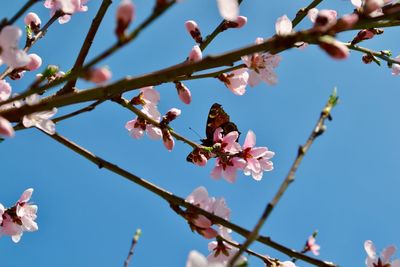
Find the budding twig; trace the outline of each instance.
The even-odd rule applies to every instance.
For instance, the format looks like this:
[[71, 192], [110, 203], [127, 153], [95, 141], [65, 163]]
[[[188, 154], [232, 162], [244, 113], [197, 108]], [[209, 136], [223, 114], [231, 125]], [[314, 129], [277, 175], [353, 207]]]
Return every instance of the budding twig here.
[[[159, 196], [171, 204], [184, 207], [189, 208], [195, 212], [205, 216], [214, 222], [228, 228], [245, 237], [250, 235], [250, 231], [245, 229], [240, 226], [226, 220], [189, 203], [183, 199], [169, 192], [164, 189], [153, 184], [148, 181], [133, 174], [121, 168], [116, 165], [101, 158], [84, 148], [56, 133], [53, 135], [49, 135], [45, 133], [46, 135], [80, 155], [87, 159], [100, 168], [104, 168], [131, 181], [138, 185]], [[304, 261], [316, 266], [325, 267], [337, 267], [334, 263], [327, 262], [308, 256], [286, 247], [274, 241], [270, 237], [264, 236], [258, 236], [257, 241], [277, 250], [287, 255]]]
[[265, 208], [263, 213], [261, 217], [252, 231], [237, 253], [233, 256], [229, 262], [228, 266], [234, 266], [234, 263], [238, 260], [240, 256], [257, 238], [260, 230], [271, 213], [280, 200], [283, 195], [286, 191], [290, 184], [294, 181], [296, 172], [305, 155], [313, 143], [315, 139], [323, 133], [325, 128], [324, 124], [327, 119], [331, 119], [330, 113], [332, 108], [337, 104], [338, 98], [335, 90], [331, 96], [330, 96], [328, 101], [321, 113], [318, 121], [316, 125], [310, 135], [305, 144], [299, 147], [296, 158], [291, 167], [288, 174], [281, 185], [278, 191], [273, 198], [268, 204]]
[[0, 26], [0, 32], [5, 25], [11, 25], [15, 23], [28, 9], [36, 3], [40, 1], [41, 0], [28, 0], [17, 12], [11, 19], [7, 20], [8, 19], [3, 19], [3, 21]]
[[134, 253], [134, 249], [141, 235], [142, 234], [141, 229], [137, 229], [132, 239], [132, 241], [130, 249], [127, 257], [124, 263], [124, 267], [128, 267], [132, 257]]

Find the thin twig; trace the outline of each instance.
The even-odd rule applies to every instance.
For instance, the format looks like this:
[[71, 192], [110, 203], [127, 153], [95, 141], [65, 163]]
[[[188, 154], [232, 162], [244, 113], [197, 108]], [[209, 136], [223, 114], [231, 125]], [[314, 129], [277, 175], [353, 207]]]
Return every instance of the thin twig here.
[[297, 12], [296, 16], [292, 21], [292, 27], [294, 28], [305, 18], [308, 13], [309, 10], [313, 8], [314, 8], [320, 4], [323, 0], [314, 0], [306, 7], [301, 9]]
[[93, 110], [99, 105], [106, 101], [107, 100], [98, 100], [90, 105], [75, 111], [65, 115], [53, 119], [51, 120], [55, 123], [57, 123], [66, 119], [77, 116], [78, 115], [83, 113], [92, 111]]
[[[92, 45], [94, 39], [101, 23], [108, 9], [112, 2], [112, 0], [103, 0], [101, 5], [99, 8], [97, 13], [92, 22], [88, 32], [82, 45], [80, 51], [72, 68], [71, 71], [75, 71], [80, 68], [81, 68]], [[72, 91], [76, 84], [77, 76], [76, 78], [69, 80], [66, 84], [57, 94], [62, 94], [67, 93]]]
[[[206, 211], [169, 192], [164, 189], [153, 184], [148, 181], [133, 174], [121, 168], [116, 165], [101, 158], [84, 148], [58, 134], [50, 135], [46, 134], [46, 135], [90, 161], [100, 168], [104, 168], [116, 174], [121, 176], [138, 185], [159, 196], [171, 204], [184, 207], [205, 216], [214, 222], [228, 228], [245, 237], [250, 235], [250, 232], [242, 227]], [[259, 236], [257, 239], [259, 242], [269, 246], [287, 255], [320, 267], [337, 267], [335, 264], [310, 257], [311, 256], [304, 255], [296, 251], [286, 247], [274, 241], [269, 237], [265, 236]]]
[[141, 229], [137, 229], [132, 239], [132, 241], [130, 249], [127, 257], [124, 263], [124, 267], [128, 267], [132, 257], [134, 253], [134, 249], [141, 235], [142, 234]]
[[[23, 50], [24, 52], [28, 52], [33, 45], [41, 38], [42, 38], [48, 29], [59, 17], [63, 15], [64, 14], [60, 11], [57, 11], [49, 20], [40, 30], [32, 39], [29, 39], [29, 42], [27, 42]], [[0, 80], [3, 79], [13, 71], [13, 68], [11, 67], [7, 67], [7, 69], [1, 74], [0, 75]]]
[[[159, 122], [151, 118], [137, 108], [130, 104], [129, 101], [121, 97], [117, 97], [119, 98], [114, 98], [113, 101], [128, 109], [134, 113], [139, 117], [145, 120], [155, 126], [159, 128], [161, 128], [161, 127]], [[175, 132], [174, 130], [170, 129], [170, 132], [172, 136], [181, 141], [189, 145], [194, 149], [195, 148], [199, 148], [202, 146], [194, 142]]]
[[40, 1], [41, 0], [28, 0], [17, 12], [11, 19], [4, 19], [0, 26], [0, 32], [5, 25], [11, 25], [15, 23], [28, 9], [36, 3]]
[[257, 239], [260, 230], [279, 201], [289, 186], [295, 179], [295, 174], [302, 160], [316, 138], [320, 136], [324, 132], [325, 128], [324, 124], [327, 119], [331, 119], [330, 113], [332, 108], [337, 104], [338, 99], [335, 90], [334, 93], [330, 96], [328, 101], [321, 113], [318, 121], [312, 132], [304, 145], [299, 147], [296, 158], [291, 167], [288, 174], [282, 183], [278, 191], [272, 200], [268, 204], [265, 208], [263, 213], [261, 217], [254, 228], [251, 233], [246, 240], [241, 246], [238, 252], [233, 256], [229, 262], [228, 266], [234, 266], [234, 264], [239, 258], [242, 253], [249, 247], [251, 243]]

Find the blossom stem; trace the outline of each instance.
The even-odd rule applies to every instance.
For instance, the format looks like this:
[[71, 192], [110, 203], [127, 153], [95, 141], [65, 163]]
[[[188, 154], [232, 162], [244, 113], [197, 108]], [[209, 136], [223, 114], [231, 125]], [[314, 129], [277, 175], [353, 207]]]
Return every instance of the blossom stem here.
[[[57, 133], [50, 135], [42, 132], [51, 138], [92, 162], [100, 168], [104, 168], [133, 182], [166, 200], [167, 202], [176, 206], [181, 206], [205, 216], [214, 222], [228, 228], [245, 237], [246, 236], [250, 235], [250, 232], [242, 227], [204, 210], [195, 205], [190, 204], [186, 200], [175, 195], [158, 186], [123, 169], [114, 164], [103, 159], [97, 156], [88, 150], [65, 138]], [[307, 262], [315, 266], [326, 267], [337, 267], [335, 264], [317, 259], [300, 253], [284, 246], [274, 241], [270, 237], [264, 236], [258, 236], [258, 241], [287, 255]]]
[[[58, 11], [49, 19], [49, 20], [40, 30], [32, 39], [27, 40], [27, 41], [23, 50], [24, 52], [28, 52], [33, 45], [41, 38], [42, 38], [48, 29], [59, 17], [63, 15], [63, 13]], [[13, 71], [13, 67], [7, 67], [4, 71], [4, 72], [0, 74], [0, 80], [2, 80], [3, 79]], [[24, 97], [25, 97], [33, 93], [33, 92], [28, 90], [26, 92], [30, 94], [25, 94]]]
[[305, 144], [299, 147], [296, 158], [291, 167], [286, 177], [282, 183], [278, 191], [273, 198], [267, 205], [264, 210], [260, 218], [257, 223], [236, 254], [230, 259], [228, 266], [234, 266], [234, 263], [238, 260], [240, 256], [257, 238], [260, 230], [279, 201], [289, 186], [295, 179], [295, 174], [302, 161], [302, 160], [316, 138], [321, 135], [324, 131], [324, 124], [327, 119], [331, 119], [330, 111], [336, 104], [338, 99], [335, 91], [333, 92], [321, 113], [317, 123], [310, 135]]
[[132, 239], [132, 241], [130, 249], [127, 257], [124, 263], [124, 267], [128, 267], [132, 257], [134, 253], [134, 249], [141, 235], [141, 229], [137, 229]]
[[400, 60], [398, 59], [392, 58], [386, 54], [382, 51], [376, 51], [363, 47], [357, 45], [353, 45], [350, 43], [342, 43], [345, 45], [350, 49], [356, 51], [362, 52], [363, 53], [377, 57], [391, 64], [400, 64]]
[[[88, 32], [82, 45], [71, 72], [73, 72], [82, 67], [85, 60], [91, 47], [100, 25], [108, 9], [112, 2], [111, 0], [103, 0], [101, 5], [99, 8], [97, 13], [92, 22]], [[57, 94], [64, 94], [73, 91], [73, 87], [76, 85], [77, 77], [75, 77], [67, 82], [65, 86]]]
[[[161, 126], [159, 122], [151, 118], [132, 105], [129, 101], [121, 97], [116, 98], [112, 99], [113, 101], [128, 109], [134, 113], [139, 117], [145, 120], [155, 126], [161, 129]], [[198, 144], [188, 139], [177, 133], [173, 130], [169, 130], [169, 131], [173, 137], [189, 145], [194, 149], [195, 148], [200, 148], [202, 147]]]
[[305, 18], [308, 13], [309, 10], [313, 8], [314, 8], [320, 4], [323, 0], [313, 0], [307, 7], [299, 9], [298, 11], [295, 18], [292, 21], [292, 27], [294, 28]]

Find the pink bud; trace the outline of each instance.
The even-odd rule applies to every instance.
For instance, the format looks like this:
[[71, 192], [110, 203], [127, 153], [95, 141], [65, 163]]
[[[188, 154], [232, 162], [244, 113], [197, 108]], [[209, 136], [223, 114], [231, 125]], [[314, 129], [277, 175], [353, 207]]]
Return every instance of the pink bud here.
[[165, 128], [163, 128], [162, 131], [162, 135], [163, 143], [166, 148], [168, 151], [172, 151], [173, 148], [175, 143], [169, 130]]
[[30, 71], [37, 70], [42, 64], [42, 59], [36, 54], [29, 54], [30, 62], [24, 68]]
[[14, 130], [12, 126], [9, 121], [5, 119], [2, 117], [0, 117], [0, 135], [6, 137], [13, 137], [15, 134]]
[[25, 25], [26, 25], [32, 28], [32, 29], [36, 28], [40, 28], [41, 21], [39, 17], [36, 13], [30, 12], [25, 16], [24, 21]]
[[192, 49], [189, 54], [189, 61], [192, 62], [196, 62], [201, 60], [202, 58], [202, 52], [199, 46], [197, 45], [195, 45]]
[[135, 16], [135, 7], [131, 0], [122, 0], [119, 5], [118, 7], [116, 16], [117, 22], [116, 33], [118, 37], [123, 36], [124, 32], [128, 27], [130, 23], [134, 20]]
[[111, 79], [112, 74], [110, 70], [106, 67], [101, 67], [103, 68], [94, 68], [90, 70], [89, 69], [87, 80], [88, 80], [95, 83], [101, 83], [105, 82], [110, 79]]
[[7, 82], [4, 80], [0, 80], [0, 101], [4, 101], [8, 99], [10, 97], [11, 93], [11, 85]]
[[332, 57], [336, 59], [343, 59], [347, 58], [349, 54], [349, 50], [348, 47], [334, 39], [333, 37], [329, 36], [324, 36], [320, 38], [319, 46]]
[[177, 82], [175, 83], [178, 94], [179, 97], [182, 102], [186, 104], [190, 104], [191, 102], [191, 93], [189, 89], [182, 83], [181, 82]]
[[236, 28], [240, 28], [246, 25], [247, 23], [247, 17], [243, 16], [238, 16], [237, 20], [236, 21], [237, 25]]
[[168, 122], [168, 123], [175, 119], [181, 114], [181, 110], [180, 110], [176, 108], [173, 108], [171, 109], [166, 113], [165, 118]]
[[188, 32], [191, 36], [197, 43], [201, 43], [202, 42], [202, 38], [200, 30], [196, 22], [192, 20], [190, 20], [185, 22], [185, 27]]

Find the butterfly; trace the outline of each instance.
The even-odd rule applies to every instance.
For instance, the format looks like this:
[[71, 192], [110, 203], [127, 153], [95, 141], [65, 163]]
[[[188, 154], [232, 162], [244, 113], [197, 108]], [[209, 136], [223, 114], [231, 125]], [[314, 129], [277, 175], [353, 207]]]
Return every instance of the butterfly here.
[[[213, 146], [214, 142], [214, 133], [217, 128], [221, 127], [223, 131], [222, 134], [224, 136], [231, 132], [236, 131], [240, 134], [237, 127], [235, 123], [231, 122], [228, 114], [227, 114], [219, 103], [214, 103], [211, 107], [208, 114], [206, 126], [206, 138], [202, 139], [201, 140], [203, 146], [207, 146], [209, 147]], [[193, 162], [193, 151], [187, 157], [187, 161]]]

